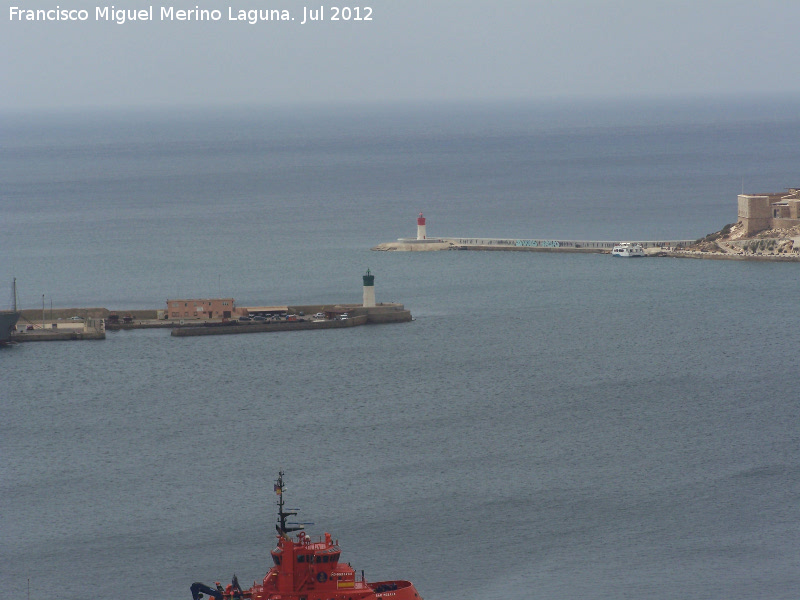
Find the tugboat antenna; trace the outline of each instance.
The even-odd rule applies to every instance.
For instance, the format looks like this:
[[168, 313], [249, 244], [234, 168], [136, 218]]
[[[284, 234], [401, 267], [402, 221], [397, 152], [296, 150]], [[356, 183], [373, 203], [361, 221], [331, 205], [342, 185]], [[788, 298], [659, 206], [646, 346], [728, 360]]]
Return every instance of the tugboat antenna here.
[[286, 521], [287, 517], [297, 515], [297, 511], [288, 510], [284, 512], [284, 503], [283, 494], [284, 490], [283, 475], [284, 475], [283, 471], [279, 471], [279, 477], [275, 484], [274, 489], [278, 496], [278, 500], [277, 504], [279, 509], [279, 514], [278, 524], [276, 524], [276, 529], [281, 536], [285, 536], [290, 532], [304, 529], [303, 525], [295, 526], [296, 524], [287, 525]]

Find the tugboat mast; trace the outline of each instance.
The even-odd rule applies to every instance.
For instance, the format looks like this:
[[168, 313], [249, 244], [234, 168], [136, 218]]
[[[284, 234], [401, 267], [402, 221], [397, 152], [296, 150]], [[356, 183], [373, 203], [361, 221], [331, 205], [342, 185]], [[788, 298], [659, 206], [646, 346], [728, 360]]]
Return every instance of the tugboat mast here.
[[276, 482], [274, 488], [275, 491], [278, 496], [278, 500], [277, 504], [279, 509], [278, 516], [279, 514], [278, 523], [276, 525], [276, 529], [279, 535], [283, 537], [287, 537], [288, 533], [304, 529], [302, 524], [298, 525], [288, 526], [286, 522], [287, 517], [297, 515], [297, 511], [284, 511], [284, 502], [283, 495], [284, 489], [283, 478], [284, 472], [279, 470], [279, 477]]

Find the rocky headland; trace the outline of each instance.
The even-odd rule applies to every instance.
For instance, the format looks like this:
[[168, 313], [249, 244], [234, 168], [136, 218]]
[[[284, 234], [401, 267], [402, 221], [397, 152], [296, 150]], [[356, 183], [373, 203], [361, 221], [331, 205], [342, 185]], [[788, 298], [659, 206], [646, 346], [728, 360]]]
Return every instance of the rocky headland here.
[[687, 258], [788, 261], [800, 262], [800, 226], [780, 229], [768, 229], [749, 236], [745, 235], [742, 221], [727, 225], [719, 231], [709, 234], [684, 248], [670, 249], [653, 249], [648, 253], [657, 256], [665, 256]]

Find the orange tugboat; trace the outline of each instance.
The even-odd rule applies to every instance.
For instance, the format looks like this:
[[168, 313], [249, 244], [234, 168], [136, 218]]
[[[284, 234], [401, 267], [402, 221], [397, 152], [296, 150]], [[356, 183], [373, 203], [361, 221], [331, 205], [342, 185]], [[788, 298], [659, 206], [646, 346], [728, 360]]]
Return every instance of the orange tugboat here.
[[[358, 580], [354, 569], [347, 563], [339, 563], [341, 551], [337, 541], [333, 540], [328, 532], [321, 538], [312, 538], [303, 532], [303, 524], [287, 523], [287, 518], [296, 515], [296, 511], [284, 510], [284, 493], [283, 472], [279, 472], [274, 488], [278, 497], [277, 546], [271, 553], [274, 564], [260, 584], [256, 582], [248, 589], [242, 589], [235, 575], [230, 583], [224, 590], [218, 581], [215, 589], [198, 582], [192, 584], [191, 589], [193, 600], [200, 600], [204, 594], [219, 600], [422, 600], [413, 584], [406, 580], [366, 582], [363, 572]], [[292, 532], [299, 532], [292, 538]]]

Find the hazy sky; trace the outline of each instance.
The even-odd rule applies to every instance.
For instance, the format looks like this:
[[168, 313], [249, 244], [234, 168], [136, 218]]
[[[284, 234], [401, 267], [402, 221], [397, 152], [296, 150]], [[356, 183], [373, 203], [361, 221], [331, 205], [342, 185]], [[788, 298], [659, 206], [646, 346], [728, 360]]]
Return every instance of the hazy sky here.
[[[153, 8], [154, 20], [120, 23], [96, 19], [96, 8], [112, 5], [81, 0], [2, 0], [0, 88], [0, 108], [240, 104], [277, 105], [311, 102], [349, 103], [353, 102], [579, 98], [588, 97], [691, 96], [714, 94], [783, 94], [800, 98], [800, 0], [551, 0], [505, 1], [372, 0], [356, 6], [371, 7], [371, 21], [332, 21], [334, 4], [323, 4], [325, 21], [302, 24], [304, 5], [317, 11], [321, 5], [292, 0], [205, 0], [150, 3], [139, 0], [121, 0], [113, 5], [117, 9]], [[86, 9], [88, 21], [11, 21], [11, 9], [55, 9]], [[219, 9], [220, 21], [161, 21], [161, 7]], [[260, 8], [287, 9], [295, 21], [230, 22], [228, 13]]]

